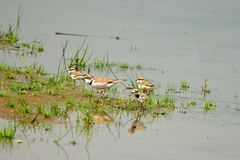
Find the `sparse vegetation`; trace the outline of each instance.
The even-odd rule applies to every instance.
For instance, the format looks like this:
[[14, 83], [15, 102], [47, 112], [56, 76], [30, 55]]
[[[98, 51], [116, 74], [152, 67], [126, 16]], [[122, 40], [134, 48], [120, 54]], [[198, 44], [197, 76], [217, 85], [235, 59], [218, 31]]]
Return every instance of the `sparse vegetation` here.
[[213, 101], [208, 100], [204, 100], [203, 104], [203, 108], [206, 112], [210, 110], [212, 110], [216, 108], [216, 103]]
[[4, 89], [0, 89], [0, 97], [10, 97], [11, 96], [10, 92]]
[[100, 69], [101, 70], [105, 68], [106, 66], [107, 68], [108, 63], [105, 57], [101, 58], [103, 59], [96, 58], [93, 63], [94, 68]]
[[[75, 54], [73, 58], [71, 58], [71, 61], [69, 66], [75, 66], [77, 70], [81, 70], [85, 69], [88, 65], [87, 63], [88, 63], [91, 57], [91, 55], [87, 55], [88, 51], [88, 44], [85, 48], [85, 45], [86, 41], [84, 41], [81, 46], [77, 48]], [[65, 46], [65, 51], [67, 47], [68, 46]]]
[[129, 69], [130, 67], [128, 63], [123, 63], [119, 64], [120, 69]]
[[187, 91], [188, 90], [190, 86], [188, 81], [184, 80], [182, 81], [181, 81], [180, 85], [180, 89], [183, 91]]
[[166, 92], [168, 94], [175, 94], [177, 92], [177, 88], [176, 84], [172, 83], [170, 83], [167, 85]]
[[157, 103], [159, 103], [157, 104], [163, 107], [171, 108], [175, 108], [176, 103], [173, 97], [169, 96], [170, 95], [167, 95], [163, 96], [159, 98]]
[[6, 126], [2, 129], [0, 129], [0, 142], [6, 141], [4, 142], [11, 141], [15, 138], [14, 137], [16, 132], [16, 127], [11, 125], [7, 125], [9, 126]]
[[17, 51], [18, 54], [25, 55], [23, 54], [28, 53], [34, 55], [35, 55], [44, 51], [43, 43], [41, 41], [37, 40], [35, 40], [31, 42], [20, 42], [19, 34], [20, 32], [20, 25], [22, 14], [22, 9], [23, 8], [19, 7], [17, 17], [16, 25], [14, 28], [12, 24], [9, 25], [7, 31], [5, 31], [0, 28], [0, 49], [4, 50], [8, 50], [9, 53], [11, 49], [12, 50]]

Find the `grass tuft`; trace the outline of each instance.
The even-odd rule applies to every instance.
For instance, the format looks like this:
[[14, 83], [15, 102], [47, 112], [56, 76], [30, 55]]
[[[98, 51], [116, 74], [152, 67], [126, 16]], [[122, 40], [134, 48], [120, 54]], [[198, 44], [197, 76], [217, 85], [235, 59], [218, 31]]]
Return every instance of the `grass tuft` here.
[[203, 104], [203, 108], [206, 112], [210, 110], [212, 110], [216, 108], [216, 103], [213, 101], [208, 100], [204, 100]]
[[183, 91], [187, 91], [190, 87], [189, 82], [185, 80], [184, 80], [180, 82], [180, 89]]
[[13, 140], [16, 132], [16, 127], [11, 125], [7, 125], [9, 126], [6, 126], [2, 129], [0, 129], [0, 141], [5, 141], [3, 140], [12, 141]]

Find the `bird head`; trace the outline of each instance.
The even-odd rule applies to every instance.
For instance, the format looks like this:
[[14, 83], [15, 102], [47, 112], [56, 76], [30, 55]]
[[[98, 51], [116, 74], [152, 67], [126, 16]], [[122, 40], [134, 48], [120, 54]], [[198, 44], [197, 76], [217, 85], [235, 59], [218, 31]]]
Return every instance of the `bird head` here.
[[137, 77], [137, 79], [135, 81], [138, 83], [140, 83], [144, 81], [144, 78], [142, 77]]
[[74, 67], [70, 67], [66, 69], [66, 73], [67, 72], [70, 74], [76, 71], [76, 68]]

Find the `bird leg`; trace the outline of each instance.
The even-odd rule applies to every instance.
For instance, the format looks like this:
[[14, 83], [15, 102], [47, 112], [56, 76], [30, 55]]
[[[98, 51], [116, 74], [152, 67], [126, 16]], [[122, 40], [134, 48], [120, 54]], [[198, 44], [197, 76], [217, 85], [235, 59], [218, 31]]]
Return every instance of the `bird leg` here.
[[107, 98], [107, 95], [105, 95], [106, 91], [107, 90], [103, 90], [102, 92], [101, 90], [101, 95], [99, 95], [103, 98]]

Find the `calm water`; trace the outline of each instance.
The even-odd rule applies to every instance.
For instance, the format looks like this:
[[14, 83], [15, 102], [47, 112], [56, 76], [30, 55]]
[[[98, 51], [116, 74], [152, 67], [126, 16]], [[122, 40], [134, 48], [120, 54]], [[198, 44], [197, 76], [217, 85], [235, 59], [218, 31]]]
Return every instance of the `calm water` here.
[[[177, 83], [185, 79], [189, 81], [192, 89], [200, 90], [201, 83], [205, 79], [209, 79], [209, 85], [212, 90], [211, 98], [217, 102], [218, 106], [217, 110], [212, 113], [206, 114], [201, 111], [201, 104], [187, 114], [182, 114], [178, 109], [169, 116], [160, 118], [151, 123], [147, 123], [148, 119], [145, 119], [146, 130], [130, 136], [127, 132], [131, 124], [116, 130], [115, 125], [109, 125], [115, 134], [110, 133], [105, 125], [95, 126], [94, 133], [86, 150], [86, 138], [79, 136], [76, 146], [67, 143], [73, 138], [70, 133], [60, 142], [70, 159], [192, 159], [230, 159], [237, 160], [240, 156], [240, 113], [236, 111], [233, 103], [235, 94], [240, 96], [240, 88], [239, 84], [240, 76], [240, 49], [239, 45], [240, 39], [240, 1], [236, 0], [225, 1], [221, 0], [184, 0], [180, 1], [174, 0], [170, 1], [164, 0], [135, 0], [127, 1], [105, 0], [90, 0], [75, 0], [71, 1], [55, 0], [50, 1], [44, 0], [38, 1], [16, 0], [8, 1], [1, 0], [0, 11], [0, 23], [3, 28], [16, 21], [16, 16], [19, 5], [24, 9], [21, 24], [21, 36], [23, 40], [30, 40], [39, 39], [43, 41], [46, 53], [37, 57], [27, 57], [23, 60], [8, 54], [0, 54], [0, 61], [15, 65], [23, 65], [36, 61], [46, 67], [49, 72], [56, 72], [61, 53], [61, 45], [65, 40], [69, 40], [70, 45], [68, 59], [73, 51], [84, 41], [84, 37], [56, 36], [55, 32], [77, 33], [88, 35], [87, 42], [89, 46], [89, 51], [93, 51], [93, 57], [103, 57], [108, 53], [112, 62], [127, 62], [133, 65], [141, 63], [145, 69], [140, 71], [127, 71], [130, 76], [142, 75], [153, 81], [158, 87], [160, 93], [164, 93], [164, 88], [170, 82]], [[11, 151], [5, 148], [0, 151], [0, 159], [50, 159], [67, 159], [65, 152], [54, 143], [56, 136], [46, 133], [42, 129], [42, 134], [28, 130], [27, 134], [30, 142], [23, 138], [23, 133], [18, 131], [19, 138], [23, 139], [23, 143], [18, 145], [14, 143]], [[53, 132], [65, 131], [64, 125], [55, 125]], [[131, 117], [125, 116], [121, 121], [126, 122]], [[7, 121], [0, 119], [0, 126], [4, 125]], [[120, 40], [108, 38], [118, 36]], [[111, 74], [103, 72], [104, 75], [112, 76]], [[119, 73], [124, 79], [125, 74]], [[227, 107], [229, 103], [234, 106]], [[146, 68], [154, 68], [152, 71]], [[235, 102], [239, 105], [239, 99]]]

